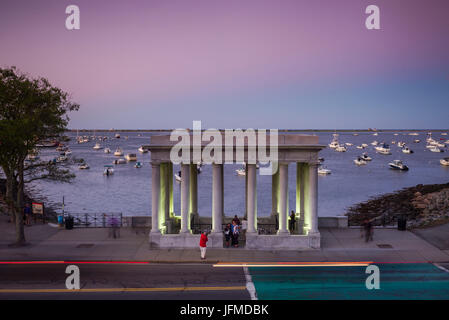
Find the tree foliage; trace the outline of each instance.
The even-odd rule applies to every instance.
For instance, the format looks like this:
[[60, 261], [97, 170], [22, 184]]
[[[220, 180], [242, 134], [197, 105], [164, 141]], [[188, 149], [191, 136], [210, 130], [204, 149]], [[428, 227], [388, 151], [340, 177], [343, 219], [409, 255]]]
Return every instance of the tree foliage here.
[[24, 194], [24, 187], [26, 183], [39, 179], [51, 179], [61, 181], [69, 181], [73, 176], [67, 169], [53, 163], [39, 162], [25, 162], [27, 156], [36, 148], [36, 144], [41, 141], [58, 138], [66, 129], [69, 120], [68, 113], [79, 109], [79, 105], [72, 102], [69, 94], [54, 86], [46, 79], [41, 77], [33, 78], [19, 71], [14, 67], [0, 69], [0, 165], [6, 177], [7, 183], [7, 193], [6, 197], [11, 210], [15, 216], [16, 225], [17, 245], [25, 242], [22, 222], [22, 213]]

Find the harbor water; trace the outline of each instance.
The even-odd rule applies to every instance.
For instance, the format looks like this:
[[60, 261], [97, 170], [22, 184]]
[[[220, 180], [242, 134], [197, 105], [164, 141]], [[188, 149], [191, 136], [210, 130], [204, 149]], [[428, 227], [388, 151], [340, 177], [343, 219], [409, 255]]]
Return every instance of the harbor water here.
[[[419, 184], [447, 183], [449, 179], [449, 168], [441, 165], [438, 160], [448, 156], [448, 149], [443, 147], [444, 153], [433, 153], [426, 148], [426, 132], [420, 132], [418, 136], [412, 136], [404, 132], [379, 132], [377, 136], [369, 132], [361, 132], [356, 135], [351, 132], [339, 133], [339, 143], [352, 143], [345, 152], [338, 152], [328, 147], [318, 154], [325, 159], [323, 163], [332, 173], [324, 176], [320, 175], [318, 183], [319, 195], [318, 216], [328, 216], [343, 215], [348, 207], [372, 197]], [[121, 213], [126, 216], [140, 216], [151, 215], [151, 175], [150, 154], [137, 152], [140, 146], [149, 144], [151, 135], [160, 133], [138, 132], [122, 132], [120, 139], [114, 138], [114, 132], [96, 132], [96, 136], [108, 136], [105, 141], [100, 142], [101, 146], [110, 148], [112, 153], [106, 154], [103, 149], [93, 150], [96, 141], [78, 144], [76, 140], [76, 133], [68, 133], [71, 141], [67, 143], [73, 154], [69, 157], [83, 158], [91, 168], [87, 170], [80, 170], [76, 164], [70, 167], [76, 176], [72, 183], [64, 183], [48, 181], [34, 181], [29, 189], [36, 198], [60, 212], [62, 208], [62, 201], [64, 196], [64, 211], [71, 213]], [[225, 214], [243, 216], [245, 205], [245, 176], [237, 176], [236, 169], [240, 168], [240, 164], [224, 165], [224, 197]], [[212, 208], [212, 167], [206, 164], [198, 178], [198, 206], [200, 216], [211, 216]], [[271, 208], [271, 176], [257, 175], [257, 207], [259, 216], [269, 216]], [[141, 168], [134, 168], [135, 162], [114, 165], [115, 174], [108, 176], [103, 175], [104, 166], [112, 164], [117, 157], [112, 154], [120, 146], [124, 153], [135, 153], [142, 164]], [[289, 210], [295, 210], [296, 165], [292, 164], [289, 168]], [[371, 144], [374, 141], [389, 143], [392, 155], [377, 154]], [[180, 216], [180, 183], [173, 179], [175, 214]], [[396, 159], [402, 159], [411, 170], [403, 171], [389, 169], [388, 163]], [[40, 152], [41, 159], [50, 159], [58, 156], [58, 152], [53, 148], [42, 148]], [[363, 166], [354, 165], [353, 160], [364, 152], [374, 159]], [[320, 144], [328, 145], [332, 139], [332, 132], [315, 132], [319, 137]], [[402, 141], [415, 152], [411, 154], [404, 154], [393, 141]], [[445, 142], [449, 137], [436, 131], [432, 137], [438, 141]], [[370, 146], [363, 150], [355, 148], [364, 142]], [[180, 166], [174, 165], [174, 173], [178, 172]], [[94, 135], [94, 133], [83, 133], [83, 135]], [[414, 139], [420, 139], [420, 143], [415, 143]]]

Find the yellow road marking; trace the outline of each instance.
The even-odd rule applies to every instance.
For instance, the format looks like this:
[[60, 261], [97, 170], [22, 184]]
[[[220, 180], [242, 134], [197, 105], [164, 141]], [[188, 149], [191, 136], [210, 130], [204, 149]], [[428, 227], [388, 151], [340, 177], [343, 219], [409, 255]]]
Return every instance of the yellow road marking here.
[[334, 267], [363, 266], [367, 266], [373, 262], [367, 261], [368, 262], [363, 261], [364, 262], [232, 262], [226, 263], [222, 262], [213, 265], [213, 267]]
[[216, 291], [239, 290], [246, 290], [246, 286], [232, 286], [220, 287], [179, 287], [157, 288], [103, 288], [70, 290], [68, 289], [0, 289], [0, 293], [60, 293], [93, 292], [152, 292], [175, 291]]

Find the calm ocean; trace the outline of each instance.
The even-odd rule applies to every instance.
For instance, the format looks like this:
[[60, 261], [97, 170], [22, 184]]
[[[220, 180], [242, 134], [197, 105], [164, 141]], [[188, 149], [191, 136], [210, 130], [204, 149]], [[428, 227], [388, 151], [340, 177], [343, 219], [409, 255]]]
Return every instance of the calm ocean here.
[[[359, 133], [358, 137], [350, 133], [339, 133], [339, 143], [353, 143], [346, 152], [336, 152], [328, 147], [319, 154], [325, 159], [324, 165], [333, 172], [326, 176], [319, 176], [319, 216], [343, 215], [347, 207], [375, 196], [418, 184], [448, 183], [449, 179], [449, 168], [439, 164], [439, 158], [448, 157], [448, 149], [444, 147], [444, 153], [434, 153], [425, 148], [426, 133], [420, 132], [418, 136], [411, 136], [401, 132], [397, 136], [392, 132], [384, 133], [380, 132], [377, 137], [370, 133]], [[72, 167], [76, 177], [73, 183], [69, 184], [45, 181], [34, 182], [30, 191], [48, 205], [60, 210], [63, 197], [65, 198], [65, 211], [72, 213], [123, 213], [123, 215], [151, 215], [151, 170], [149, 153], [143, 155], [137, 151], [139, 146], [149, 144], [149, 136], [155, 133], [141, 132], [121, 132], [121, 139], [114, 139], [114, 132], [97, 132], [97, 136], [109, 136], [107, 140], [101, 143], [102, 147], [109, 147], [112, 153], [105, 154], [102, 149], [98, 151], [93, 150], [94, 142], [76, 144], [76, 133], [68, 133], [73, 139], [68, 143], [73, 157], [85, 159], [90, 166], [90, 170], [79, 170], [76, 165]], [[243, 215], [245, 204], [245, 178], [237, 175], [235, 171], [240, 165], [225, 165], [224, 171], [225, 205], [225, 215]], [[211, 166], [206, 165], [198, 178], [199, 213], [203, 216], [211, 216], [212, 198], [212, 173]], [[257, 186], [258, 216], [269, 216], [271, 207], [271, 176], [258, 176]], [[111, 164], [116, 157], [112, 154], [120, 146], [125, 153], [136, 153], [143, 165], [141, 169], [134, 168], [134, 163], [115, 165], [115, 175], [107, 177], [102, 174], [104, 165]], [[289, 201], [290, 209], [295, 209], [295, 188], [296, 166], [292, 164], [289, 168]], [[390, 143], [392, 155], [383, 155], [375, 153], [374, 148], [370, 143], [374, 141]], [[402, 159], [411, 169], [406, 172], [389, 169], [388, 164], [393, 159]], [[352, 161], [363, 152], [366, 152], [374, 159], [366, 165], [358, 167]], [[174, 181], [175, 213], [180, 216], [180, 184]], [[391, 141], [405, 141], [409, 147], [414, 150], [414, 154], [405, 154]], [[332, 139], [332, 132], [318, 132], [320, 144], [328, 145]], [[41, 149], [41, 159], [52, 158], [59, 154], [53, 149]], [[449, 138], [435, 131], [433, 138], [443, 142]], [[366, 150], [358, 150], [355, 146], [363, 143], [370, 144]], [[179, 166], [174, 166], [174, 172], [179, 171]], [[414, 139], [420, 139], [421, 143], [414, 143]]]

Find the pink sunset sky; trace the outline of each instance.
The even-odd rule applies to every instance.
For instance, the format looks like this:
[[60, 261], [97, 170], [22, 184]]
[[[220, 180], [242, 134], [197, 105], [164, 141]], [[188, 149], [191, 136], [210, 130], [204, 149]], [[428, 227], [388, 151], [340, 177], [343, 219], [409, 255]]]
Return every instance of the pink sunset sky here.
[[[447, 128], [449, 110], [449, 0], [420, 1], [408, 0], [286, 1], [241, 0], [237, 1], [198, 0], [164, 1], [2, 0], [0, 4], [0, 67], [14, 65], [33, 76], [43, 76], [72, 94], [73, 100], [81, 104], [80, 111], [71, 115], [70, 128], [167, 128], [192, 126], [192, 120], [202, 120], [205, 127], [326, 128]], [[72, 3], [78, 5], [81, 13], [81, 29], [69, 31], [65, 27], [65, 8]], [[381, 30], [366, 30], [365, 25], [365, 8], [372, 3], [381, 9]]]

